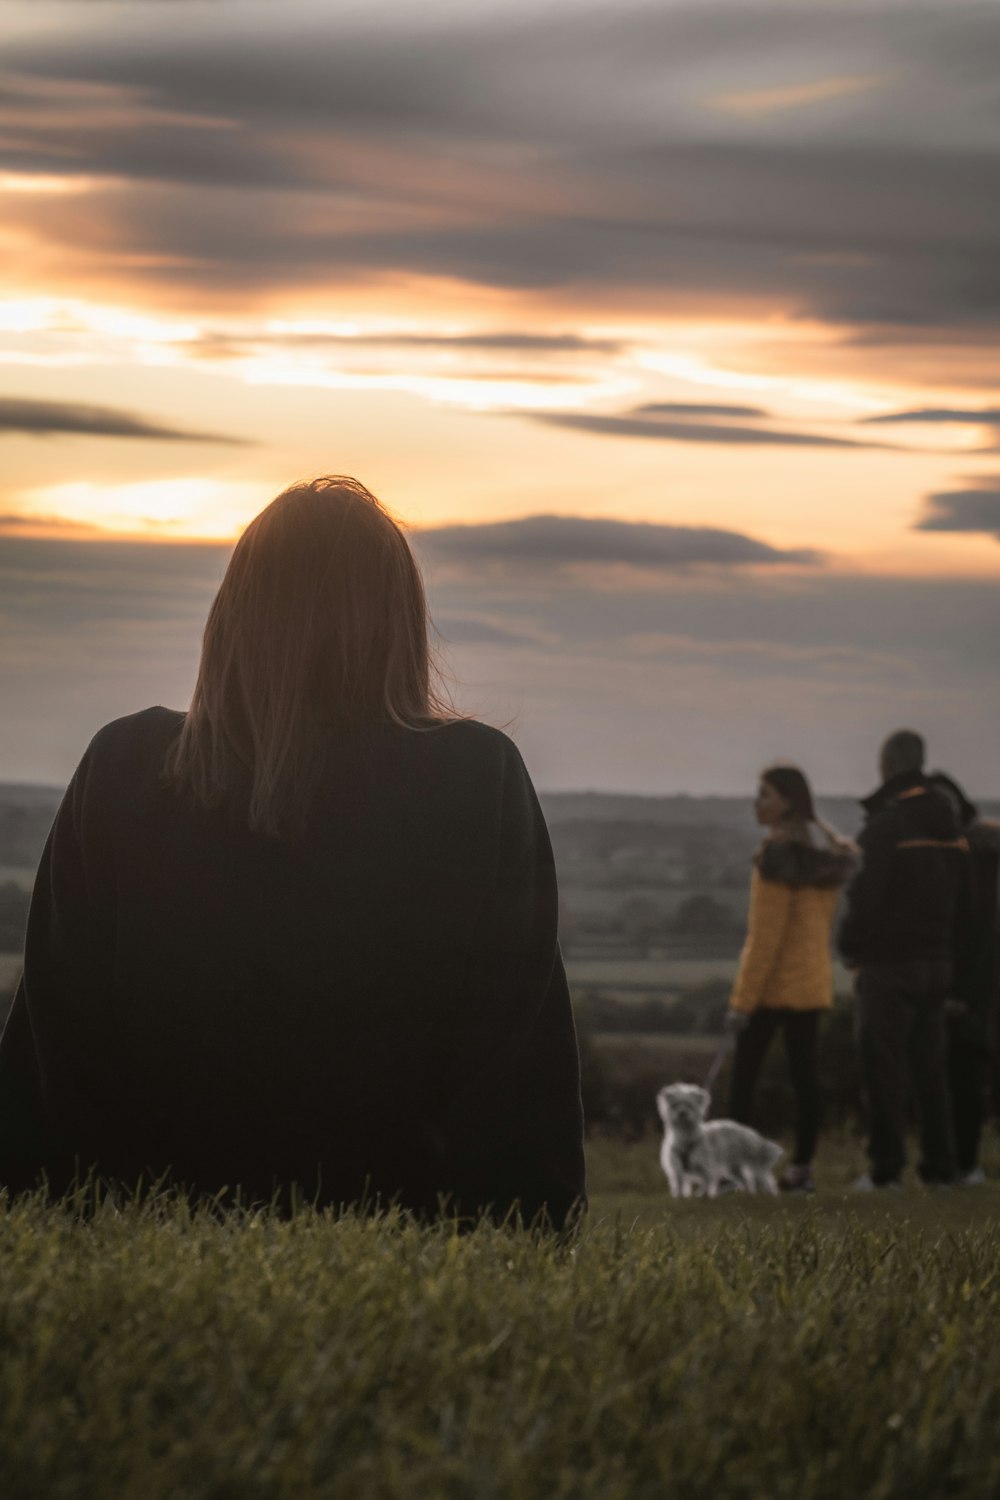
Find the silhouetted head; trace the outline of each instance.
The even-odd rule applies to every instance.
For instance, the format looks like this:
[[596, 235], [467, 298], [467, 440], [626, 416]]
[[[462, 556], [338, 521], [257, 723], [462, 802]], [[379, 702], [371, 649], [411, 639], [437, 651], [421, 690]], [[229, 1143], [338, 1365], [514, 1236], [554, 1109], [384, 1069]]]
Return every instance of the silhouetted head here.
[[923, 771], [926, 752], [925, 743], [921, 735], [912, 729], [901, 729], [890, 734], [881, 746], [879, 757], [879, 768], [883, 781], [904, 773], [918, 773]]
[[811, 789], [805, 774], [797, 767], [790, 765], [775, 765], [765, 769], [761, 774], [754, 805], [758, 822], [765, 826], [776, 827], [784, 823], [806, 823], [816, 821], [816, 813]]
[[416, 728], [437, 724], [447, 715], [431, 687], [427, 607], [420, 573], [403, 531], [379, 501], [355, 478], [327, 476], [287, 488], [250, 523], [237, 543], [207, 620], [198, 680], [182, 734], [167, 763], [167, 778], [204, 806], [224, 806], [249, 827], [278, 837], [301, 832], [332, 748], [345, 733], [382, 724]]

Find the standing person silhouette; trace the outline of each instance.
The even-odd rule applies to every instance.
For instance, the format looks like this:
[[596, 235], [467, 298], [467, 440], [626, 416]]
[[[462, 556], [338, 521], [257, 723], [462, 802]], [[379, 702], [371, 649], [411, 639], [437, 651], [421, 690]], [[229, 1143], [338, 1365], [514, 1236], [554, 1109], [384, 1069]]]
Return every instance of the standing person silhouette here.
[[0, 1185], [29, 1188], [43, 1172], [56, 1192], [88, 1167], [124, 1184], [165, 1177], [196, 1194], [239, 1188], [244, 1200], [333, 1205], [395, 1201], [419, 1213], [518, 1210], [560, 1224], [585, 1193], [577, 1043], [557, 935], [557, 891], [550, 841], [529, 776], [513, 743], [499, 731], [449, 713], [432, 691], [424, 588], [404, 532], [357, 480], [333, 476], [290, 487], [253, 520], [237, 543], [207, 621], [199, 677], [188, 713], [154, 707], [106, 725], [91, 742], [67, 790], [42, 857], [29, 918], [23, 975], [0, 1047]]
[[970, 899], [956, 933], [953, 982], [946, 1006], [948, 1081], [954, 1131], [957, 1174], [960, 1185], [979, 1186], [985, 1179], [979, 1158], [981, 1134], [986, 1113], [989, 1067], [996, 1042], [996, 1020], [1000, 966], [998, 962], [998, 886], [1000, 882], [1000, 824], [983, 818], [953, 778], [937, 771], [929, 776], [930, 784], [948, 798], [957, 813], [970, 853]]
[[845, 961], [856, 973], [857, 1031], [869, 1111], [869, 1169], [854, 1185], [862, 1191], [899, 1185], [906, 1160], [907, 1078], [911, 1078], [920, 1114], [922, 1152], [917, 1174], [930, 1185], [950, 1184], [956, 1173], [946, 1070], [946, 1000], [952, 988], [955, 937], [968, 902], [969, 849], [952, 802], [924, 774], [925, 746], [921, 735], [906, 728], [890, 734], [880, 749], [881, 786], [862, 803], [868, 817], [859, 839], [863, 866], [849, 888], [838, 942]]
[[856, 850], [817, 817], [808, 778], [796, 766], [776, 765], [762, 772], [754, 804], [757, 820], [767, 831], [753, 863], [747, 936], [731, 998], [728, 1024], [738, 1032], [731, 1082], [730, 1115], [740, 1123], [752, 1124], [753, 1096], [764, 1057], [777, 1030], [783, 1031], [796, 1105], [795, 1145], [792, 1160], [780, 1183], [785, 1190], [809, 1192], [814, 1189], [813, 1164], [821, 1122], [821, 1100], [817, 1056], [820, 1017], [833, 1005], [834, 983], [830, 946], [831, 930], [839, 894], [856, 865]]

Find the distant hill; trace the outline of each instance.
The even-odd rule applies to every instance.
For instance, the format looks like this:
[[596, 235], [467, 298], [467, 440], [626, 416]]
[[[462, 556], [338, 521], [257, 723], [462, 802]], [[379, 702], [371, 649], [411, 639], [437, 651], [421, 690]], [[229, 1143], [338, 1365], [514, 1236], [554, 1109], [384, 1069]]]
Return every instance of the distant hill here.
[[0, 868], [32, 868], [36, 866], [53, 819], [63, 794], [63, 789], [46, 786], [0, 783]]
[[[749, 799], [744, 796], [643, 796], [589, 791], [542, 793], [540, 799], [557, 847], [600, 845], [607, 851], [616, 845], [647, 846], [662, 843], [664, 831], [670, 831], [690, 842], [702, 839], [718, 858], [720, 837], [729, 834], [740, 852], [759, 836]], [[0, 868], [35, 867], [64, 790], [58, 787], [17, 783], [0, 783]], [[861, 822], [859, 803], [846, 797], [818, 798], [819, 813], [844, 833], [853, 834]], [[980, 803], [984, 815], [1000, 819], [1000, 800]]]
[[[582, 821], [615, 821], [657, 824], [666, 827], [698, 825], [731, 828], [756, 826], [749, 796], [637, 795], [588, 791], [584, 792], [540, 792], [540, 800], [549, 825]], [[859, 800], [851, 796], [821, 796], [816, 798], [819, 814], [846, 834], [856, 831], [862, 820]], [[985, 799], [978, 802], [982, 815], [1000, 820], [1000, 800]]]

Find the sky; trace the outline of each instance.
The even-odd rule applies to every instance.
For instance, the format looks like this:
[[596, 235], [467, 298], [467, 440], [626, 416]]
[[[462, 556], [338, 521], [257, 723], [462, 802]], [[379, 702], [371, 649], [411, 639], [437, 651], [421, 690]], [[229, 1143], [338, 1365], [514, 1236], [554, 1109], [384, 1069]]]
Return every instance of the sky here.
[[932, 755], [981, 795], [1000, 794], [996, 637], [1000, 618], [1000, 176], [1000, 6], [959, 0], [548, 0], [365, 1], [259, 0], [36, 1], [0, 7], [0, 611], [0, 780], [63, 782], [100, 723], [153, 702], [187, 706], [207, 608], [239, 529], [291, 480], [331, 471], [358, 476], [406, 523], [426, 573], [441, 665], [457, 705], [509, 730], [542, 788], [705, 793], [749, 791], [762, 763], [794, 759], [829, 793], [870, 790], [880, 737], [904, 723], [925, 731]]

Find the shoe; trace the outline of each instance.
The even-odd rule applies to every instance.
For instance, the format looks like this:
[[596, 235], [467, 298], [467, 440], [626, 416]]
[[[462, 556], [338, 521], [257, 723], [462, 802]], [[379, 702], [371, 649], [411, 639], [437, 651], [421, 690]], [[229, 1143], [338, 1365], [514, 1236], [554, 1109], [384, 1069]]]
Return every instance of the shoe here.
[[792, 1164], [786, 1169], [779, 1182], [779, 1186], [782, 1192], [797, 1192], [810, 1193], [815, 1192], [815, 1183], [811, 1166], [807, 1164]]
[[901, 1190], [901, 1182], [897, 1179], [891, 1179], [884, 1182], [876, 1182], [868, 1172], [861, 1174], [852, 1184], [852, 1191], [866, 1193], [884, 1190], [897, 1191]]
[[980, 1186], [984, 1184], [986, 1180], [984, 1171], [981, 1167], [977, 1166], [967, 1171], [959, 1173], [955, 1180], [955, 1185], [959, 1186], [972, 1187]]

